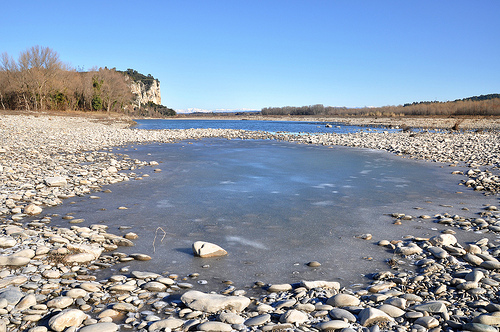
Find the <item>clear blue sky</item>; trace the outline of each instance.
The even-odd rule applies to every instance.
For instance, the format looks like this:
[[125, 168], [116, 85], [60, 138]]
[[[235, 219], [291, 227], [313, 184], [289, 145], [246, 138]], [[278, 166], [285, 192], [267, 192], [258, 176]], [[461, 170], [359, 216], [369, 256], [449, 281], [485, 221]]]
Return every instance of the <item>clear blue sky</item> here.
[[95, 66], [115, 67], [120, 70], [132, 68], [144, 74], [151, 74], [161, 81], [162, 104], [175, 109], [258, 109], [269, 106], [298, 106], [314, 104], [355, 107], [393, 105], [425, 100], [452, 100], [476, 95], [500, 92], [500, 0], [482, 0], [356, 1], [274, 0], [132, 1], [23, 1], [2, 1], [0, 26], [0, 53], [5, 52], [17, 59], [20, 52], [34, 45], [47, 46], [59, 53], [61, 60], [73, 66], [88, 69]]

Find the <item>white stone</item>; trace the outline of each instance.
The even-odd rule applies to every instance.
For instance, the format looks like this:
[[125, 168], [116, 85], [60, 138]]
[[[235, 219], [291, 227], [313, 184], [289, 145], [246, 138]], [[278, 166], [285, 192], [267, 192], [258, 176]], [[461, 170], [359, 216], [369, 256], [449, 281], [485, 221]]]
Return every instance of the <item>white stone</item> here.
[[76, 309], [66, 309], [52, 317], [49, 321], [48, 324], [51, 329], [57, 332], [61, 332], [67, 328], [73, 326], [78, 328], [87, 317], [87, 316], [83, 311]]
[[455, 236], [451, 234], [441, 234], [430, 238], [430, 240], [431, 244], [436, 245], [449, 245], [449, 246], [453, 245], [457, 243], [457, 240]]
[[50, 187], [59, 187], [66, 186], [67, 184], [67, 180], [63, 177], [58, 176], [54, 177], [49, 177], [44, 179], [45, 184]]
[[284, 323], [301, 324], [307, 321], [309, 316], [305, 313], [298, 310], [292, 309], [281, 315], [280, 320], [280, 322]]
[[43, 210], [42, 208], [37, 205], [33, 204], [28, 204], [24, 209], [24, 213], [28, 214], [29, 215], [36, 215], [40, 214]]
[[338, 290], [340, 289], [340, 283], [335, 281], [325, 281], [319, 280], [317, 281], [301, 281], [301, 286], [305, 287], [310, 290], [310, 289], [319, 288], [324, 288]]
[[395, 320], [387, 314], [381, 310], [369, 307], [362, 310], [359, 315], [359, 321], [362, 326], [370, 326], [374, 324], [374, 323], [383, 322], [391, 322]]
[[192, 246], [193, 251], [195, 255], [203, 258], [214, 257], [224, 256], [227, 255], [227, 251], [215, 244], [207, 242], [201, 241], [196, 241]]
[[181, 297], [181, 301], [191, 309], [209, 313], [214, 313], [223, 310], [233, 310], [237, 312], [240, 312], [246, 308], [250, 303], [250, 299], [243, 296], [226, 296], [218, 294], [208, 294], [195, 290], [184, 293]]

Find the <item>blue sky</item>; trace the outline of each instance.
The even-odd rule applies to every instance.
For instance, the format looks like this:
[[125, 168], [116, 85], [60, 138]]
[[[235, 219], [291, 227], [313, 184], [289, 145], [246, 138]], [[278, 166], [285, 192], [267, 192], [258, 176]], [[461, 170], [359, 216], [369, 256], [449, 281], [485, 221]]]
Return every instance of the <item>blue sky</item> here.
[[151, 74], [161, 81], [162, 104], [178, 110], [192, 108], [207, 109], [259, 109], [270, 106], [298, 106], [316, 104], [353, 107], [395, 105], [416, 101], [431, 100], [443, 101], [490, 93], [500, 93], [500, 0], [463, 1], [459, 0], [379, 1], [254, 0], [152, 1], [28, 1], [3, 1], [0, 25], [0, 53], [5, 52], [17, 59], [19, 53], [34, 45], [47, 46], [59, 53], [61, 60], [75, 67], [89, 69], [95, 66], [115, 67], [120, 70], [132, 68], [144, 74]]

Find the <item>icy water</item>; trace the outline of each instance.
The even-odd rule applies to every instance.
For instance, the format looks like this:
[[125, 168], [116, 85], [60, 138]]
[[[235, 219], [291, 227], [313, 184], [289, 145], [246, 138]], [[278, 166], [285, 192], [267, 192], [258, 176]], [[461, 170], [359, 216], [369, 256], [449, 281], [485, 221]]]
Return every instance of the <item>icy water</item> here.
[[[154, 173], [154, 166], [135, 170], [151, 176], [111, 186], [112, 193], [99, 193], [100, 199], [76, 198], [53, 210], [62, 216], [70, 212], [86, 221], [79, 226], [101, 223], [108, 225], [110, 233], [121, 234], [132, 231], [139, 235], [135, 247], [118, 249], [127, 253], [144, 253], [153, 257], [152, 261], [123, 263], [101, 273], [109, 276], [127, 265], [132, 270], [176, 273], [182, 277], [197, 271], [206, 285], [191, 281], [200, 290], [216, 290], [224, 287], [221, 281], [232, 280], [237, 287], [246, 287], [258, 280], [268, 283], [296, 282], [302, 280], [339, 280], [343, 286], [366, 282], [365, 274], [390, 269], [384, 260], [393, 256], [375, 243], [383, 239], [401, 239], [404, 235], [433, 236], [444, 228], [430, 221], [409, 221], [400, 226], [392, 225], [393, 219], [388, 214], [399, 212], [414, 215], [445, 213], [473, 216], [477, 210], [463, 211], [459, 209], [487, 202], [479, 193], [457, 185], [461, 178], [449, 173], [457, 168], [440, 168], [437, 164], [403, 159], [384, 152], [361, 149], [301, 145], [285, 142], [211, 139], [171, 144], [159, 144], [113, 149], [117, 153], [125, 153], [134, 158], [159, 161], [162, 172]], [[193, 257], [190, 245], [198, 240], [213, 242], [225, 248], [230, 254], [222, 258], [204, 259]], [[482, 235], [461, 232], [456, 236], [481, 239]], [[66, 220], [55, 218], [52, 223], [67, 227], [71, 226]], [[370, 232], [374, 237], [369, 242], [355, 236]], [[314, 269], [305, 264], [314, 259], [323, 265]], [[131, 226], [126, 230], [120, 230], [118, 226]], [[129, 208], [120, 211], [120, 205]]]
[[273, 133], [279, 132], [300, 133], [336, 133], [340, 134], [347, 133], [351, 133], [361, 131], [384, 131], [395, 132], [399, 129], [389, 129], [382, 127], [366, 127], [342, 124], [340, 123], [329, 123], [332, 127], [326, 127], [326, 122], [294, 121], [271, 121], [249, 120], [205, 120], [182, 119], [178, 120], [160, 119], [148, 120], [138, 119], [135, 128], [140, 129], [180, 129], [201, 128], [206, 129], [210, 128], [231, 129], [237, 129], [255, 131], [265, 131]]

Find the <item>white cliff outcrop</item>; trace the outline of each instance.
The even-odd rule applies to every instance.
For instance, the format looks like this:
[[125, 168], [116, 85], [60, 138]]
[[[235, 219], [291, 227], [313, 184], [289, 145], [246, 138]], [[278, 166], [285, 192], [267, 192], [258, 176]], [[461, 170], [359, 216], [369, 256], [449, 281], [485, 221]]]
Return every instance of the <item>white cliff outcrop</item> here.
[[149, 102], [153, 102], [154, 104], [161, 105], [161, 101], [160, 82], [153, 78], [150, 84], [146, 84], [141, 81], [132, 81], [130, 85], [131, 91], [136, 97], [134, 103], [135, 105], [139, 107]]

